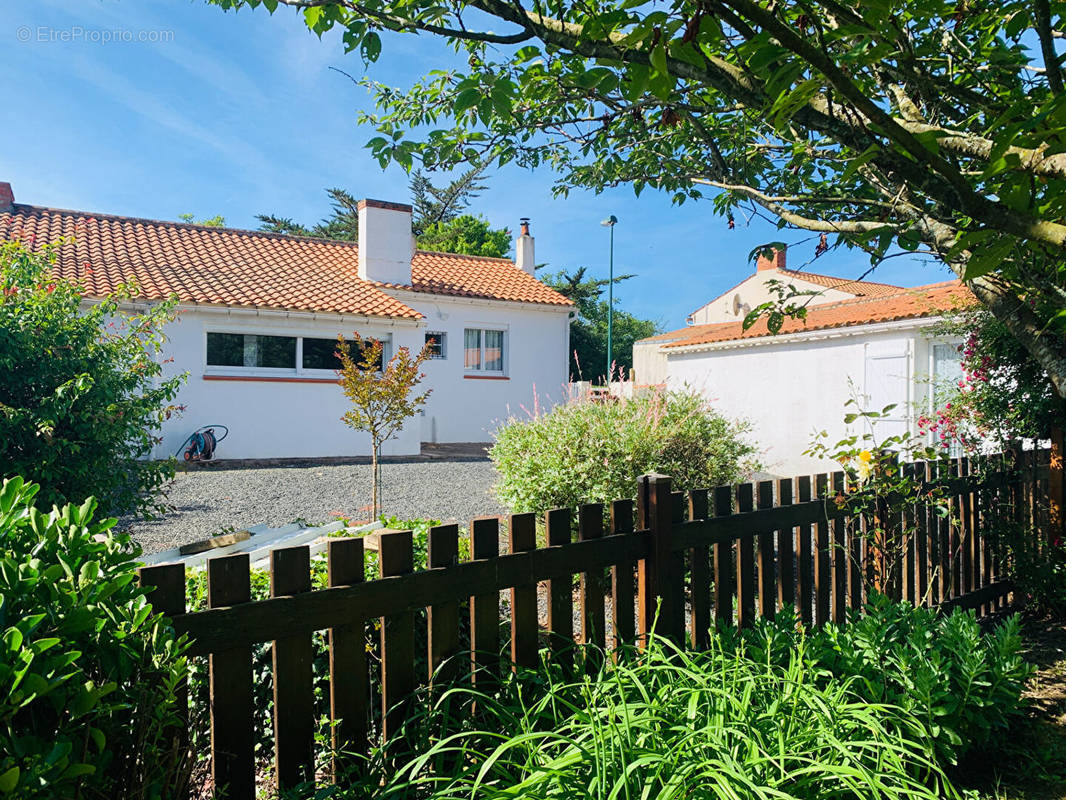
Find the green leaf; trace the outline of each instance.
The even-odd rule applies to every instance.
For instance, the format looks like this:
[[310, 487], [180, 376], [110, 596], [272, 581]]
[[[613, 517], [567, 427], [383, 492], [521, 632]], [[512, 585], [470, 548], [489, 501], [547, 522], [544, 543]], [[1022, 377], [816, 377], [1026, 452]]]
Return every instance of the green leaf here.
[[17, 766], [13, 766], [0, 775], [0, 791], [6, 794], [12, 792], [18, 784], [21, 769]]

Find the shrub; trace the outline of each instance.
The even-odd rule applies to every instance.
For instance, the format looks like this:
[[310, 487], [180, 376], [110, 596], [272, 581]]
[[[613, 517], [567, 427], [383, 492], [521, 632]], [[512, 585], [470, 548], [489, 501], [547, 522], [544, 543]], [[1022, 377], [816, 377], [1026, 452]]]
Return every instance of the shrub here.
[[[933, 798], [958, 796], [935, 762], [930, 737], [922, 724], [905, 711], [868, 702], [853, 690], [853, 680], [821, 680], [809, 669], [802, 645], [782, 653], [784, 666], [749, 658], [742, 648], [730, 650], [717, 644], [705, 652], [679, 652], [655, 639], [646, 652], [603, 663], [597, 674], [573, 678], [546, 664], [542, 673], [506, 678], [502, 691], [491, 700], [463, 687], [411, 705], [404, 732], [416, 743], [416, 755], [397, 769], [391, 766], [399, 751], [378, 753], [368, 774], [349, 796], [448, 798], [711, 798]], [[476, 701], [479, 710], [470, 723], [469, 703]]]
[[155, 615], [138, 585], [129, 539], [109, 532], [116, 520], [92, 521], [96, 505], [93, 499], [44, 513], [33, 506], [38, 487], [17, 477], [4, 481], [0, 494], [0, 666], [0, 796], [16, 798], [160, 798], [184, 764], [175, 742], [166, 739], [166, 728], [176, 720], [175, 688], [187, 669], [182, 647], [160, 615]]
[[555, 507], [576, 508], [580, 503], [605, 502], [634, 496], [637, 477], [652, 470], [673, 476], [675, 489], [705, 488], [734, 482], [756, 466], [752, 458], [755, 449], [743, 438], [751, 427], [746, 423], [729, 420], [714, 411], [700, 395], [692, 391], [658, 392], [607, 402], [585, 399], [558, 406], [547, 413], [522, 420], [512, 417], [498, 432], [490, 454], [500, 474], [495, 493], [503, 504], [516, 512], [542, 511]]
[[773, 623], [762, 622], [744, 638], [762, 658], [778, 659], [801, 639], [805, 639], [813, 670], [822, 670], [834, 680], [855, 679], [853, 690], [867, 701], [901, 707], [928, 727], [940, 764], [957, 763], [962, 756], [991, 744], [996, 734], [1002, 734], [1021, 709], [1021, 694], [1031, 671], [1020, 655], [1022, 644], [1018, 618], [1013, 615], [989, 633], [983, 633], [973, 612], [957, 610], [948, 615], [892, 601], [882, 595], [874, 595], [861, 613], [853, 614], [846, 625], [829, 625], [806, 634], [797, 632], [794, 613], [781, 613]]
[[135, 287], [127, 287], [119, 294], [83, 308], [81, 286], [52, 276], [53, 248], [45, 247], [35, 254], [16, 241], [0, 244], [0, 375], [0, 463], [7, 474], [18, 474], [41, 485], [40, 500], [47, 509], [51, 504], [78, 503], [93, 495], [107, 512], [160, 509], [155, 493], [173, 473], [173, 463], [147, 461], [157, 440], [154, 432], [168, 413], [183, 378], [161, 379], [162, 366], [155, 357], [162, 345], [161, 326], [171, 318], [173, 303], [157, 304], [141, 314], [125, 314], [118, 305], [134, 293]]

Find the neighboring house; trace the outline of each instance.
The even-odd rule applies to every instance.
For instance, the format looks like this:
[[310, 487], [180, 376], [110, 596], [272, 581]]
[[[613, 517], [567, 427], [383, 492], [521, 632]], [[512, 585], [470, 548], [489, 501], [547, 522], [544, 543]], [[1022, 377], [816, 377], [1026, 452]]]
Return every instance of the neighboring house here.
[[[812, 306], [858, 298], [886, 296], [901, 291], [902, 287], [868, 281], [845, 279], [801, 271], [786, 269], [786, 250], [774, 250], [770, 258], [760, 254], [757, 258], [755, 272], [747, 278], [718, 297], [703, 305], [687, 316], [686, 321], [690, 326], [696, 325], [742, 321], [751, 310], [764, 303], [778, 300], [778, 294], [773, 291], [775, 285], [793, 287], [796, 291], [814, 293], [794, 300]], [[685, 328], [678, 331], [671, 331], [639, 341], [634, 345], [634, 370], [636, 383], [656, 385], [666, 383], [666, 357], [661, 345], [685, 337], [692, 328]]]
[[230, 436], [218, 447], [221, 458], [310, 458], [369, 454], [369, 438], [346, 427], [339, 419], [350, 406], [337, 385], [335, 347], [338, 334], [378, 338], [385, 343], [385, 359], [403, 345], [417, 352], [431, 338], [437, 354], [425, 364], [424, 387], [434, 390], [419, 418], [412, 419], [383, 450], [390, 455], [418, 454], [421, 442], [486, 442], [497, 423], [522, 406], [531, 407], [535, 391], [542, 405], [565, 398], [571, 302], [534, 278], [534, 243], [525, 221], [516, 245], [517, 261], [414, 250], [411, 206], [365, 199], [359, 203], [359, 244], [311, 238], [54, 209], [14, 203], [10, 185], [0, 183], [0, 239], [20, 238], [38, 245], [69, 238], [58, 250], [57, 276], [82, 282], [88, 298], [104, 296], [122, 282], [136, 280], [139, 304], [157, 302], [174, 293], [179, 299], [179, 317], [166, 328], [165, 373], [189, 372], [188, 380], [177, 399], [186, 411], [165, 423], [156, 456], [173, 455], [192, 430], [211, 423], [229, 426]]
[[778, 335], [771, 335], [762, 320], [745, 332], [742, 320], [697, 324], [637, 343], [637, 347], [653, 349], [663, 372], [660, 380], [648, 381], [637, 371], [639, 383], [662, 383], [672, 388], [688, 386], [703, 392], [724, 415], [749, 419], [754, 427], [752, 438], [761, 450], [766, 471], [781, 475], [804, 474], [833, 466], [802, 455], [817, 431], [828, 431], [831, 445], [844, 436], [865, 431], [858, 423], [845, 427], [843, 420], [847, 401], [854, 397], [862, 410], [878, 411], [895, 403], [891, 416], [877, 422], [873, 429], [878, 440], [904, 432], [916, 432], [916, 416], [932, 404], [934, 386], [960, 377], [958, 342], [938, 339], [929, 331], [946, 313], [972, 303], [974, 297], [957, 280], [908, 289], [848, 281], [849, 298], [810, 305], [806, 320], [787, 320]]

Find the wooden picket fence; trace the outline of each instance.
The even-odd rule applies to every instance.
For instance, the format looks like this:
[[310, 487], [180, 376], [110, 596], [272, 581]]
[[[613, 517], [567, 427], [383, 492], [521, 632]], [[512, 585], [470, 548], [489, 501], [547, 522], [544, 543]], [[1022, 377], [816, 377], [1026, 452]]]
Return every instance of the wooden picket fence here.
[[[637, 500], [581, 506], [575, 522], [566, 508], [547, 511], [542, 522], [543, 546], [538, 546], [538, 518], [532, 513], [474, 519], [469, 526], [470, 561], [459, 561], [459, 526], [445, 524], [429, 530], [427, 569], [415, 572], [411, 531], [379, 532], [380, 580], [364, 581], [364, 541], [360, 538], [334, 538], [327, 550], [329, 588], [312, 591], [308, 546], [289, 547], [272, 552], [270, 598], [252, 602], [247, 553], [208, 560], [208, 610], [186, 613], [186, 570], [180, 563], [143, 567], [140, 576], [157, 608], [172, 617], [177, 631], [190, 635], [192, 656], [209, 658], [212, 785], [220, 797], [249, 800], [256, 796], [255, 720], [253, 710], [253, 647], [272, 642], [274, 775], [281, 789], [315, 778], [313, 633], [328, 630], [330, 707], [336, 775], [345, 775], [342, 753], [366, 752], [373, 737], [392, 737], [404, 716], [404, 705], [419, 685], [430, 681], [470, 681], [487, 688], [512, 666], [538, 668], [542, 645], [555, 659], [572, 659], [574, 641], [608, 648], [638, 642], [651, 630], [691, 647], [704, 647], [716, 622], [746, 626], [789, 605], [808, 626], [844, 620], [847, 609], [861, 607], [866, 593], [864, 520], [849, 518], [831, 498], [847, 489], [843, 472], [674, 493], [669, 476], [642, 476]], [[1049, 492], [1048, 450], [1021, 450], [976, 461], [903, 465], [929, 484], [947, 487], [953, 514], [943, 518], [921, 503], [903, 511], [901, 521], [912, 532], [884, 587], [891, 595], [919, 604], [995, 612], [1008, 606], [1010, 565], [990, 534], [993, 520], [1011, 520], [1028, 529], [1038, 528]], [[367, 658], [367, 625], [380, 620], [379, 681], [372, 688]], [[510, 553], [499, 554], [500, 523], [507, 525]], [[547, 604], [546, 627], [538, 620], [538, 596]], [[371, 713], [371, 698], [380, 698], [381, 714]], [[426, 652], [416, 658], [415, 641], [425, 641]], [[468, 668], [454, 656], [469, 652]], [[415, 662], [426, 663], [425, 674], [416, 674]], [[509, 603], [500, 604], [500, 592], [509, 592]], [[459, 624], [466, 608], [470, 626]]]

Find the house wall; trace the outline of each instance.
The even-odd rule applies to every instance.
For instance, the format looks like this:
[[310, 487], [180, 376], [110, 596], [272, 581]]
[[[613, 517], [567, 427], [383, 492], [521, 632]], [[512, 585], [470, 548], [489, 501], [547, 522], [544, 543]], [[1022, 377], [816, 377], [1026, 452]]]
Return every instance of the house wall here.
[[[167, 326], [168, 342], [163, 353], [165, 374], [190, 373], [176, 401], [186, 410], [165, 423], [156, 457], [173, 455], [192, 431], [209, 423], [229, 426], [229, 436], [219, 447], [217, 458], [308, 458], [369, 455], [370, 436], [353, 431], [339, 420], [350, 405], [330, 371], [296, 372], [210, 367], [206, 365], [206, 332], [211, 331], [333, 338], [354, 332], [388, 341], [388, 353], [404, 345], [417, 352], [423, 345], [427, 330], [447, 333], [447, 358], [426, 362], [424, 386], [433, 390], [423, 414], [412, 419], [382, 448], [385, 455], [419, 454], [421, 441], [453, 442], [489, 440], [496, 423], [521, 405], [532, 405], [535, 385], [544, 405], [561, 400], [566, 379], [568, 309], [530, 310], [520, 304], [442, 300], [427, 302], [424, 296], [409, 303], [428, 317], [424, 322], [393, 322], [343, 316], [196, 308], [184, 308], [176, 321]], [[505, 330], [505, 380], [466, 379], [463, 367], [463, 328], [480, 326]]]
[[[750, 276], [728, 292], [704, 305], [688, 316], [692, 324], [704, 324], [742, 321], [748, 312], [763, 303], [778, 300], [778, 296], [767, 287], [770, 280], [776, 280], [802, 291], [815, 291], [819, 293], [809, 298], [809, 304], [814, 305], [852, 299], [855, 295], [782, 275], [778, 270], [763, 270]], [[739, 312], [734, 312], [734, 297], [739, 297], [740, 307]]]
[[703, 393], [725, 416], [749, 419], [753, 425], [751, 440], [758, 446], [766, 472], [786, 476], [838, 469], [836, 464], [802, 455], [817, 431], [827, 431], [830, 446], [845, 436], [870, 430], [863, 421], [846, 427], [842, 417], [857, 408], [844, 406], [850, 398], [857, 397], [862, 410], [879, 411], [893, 402], [898, 406], [885, 420], [877, 422], [873, 432], [878, 440], [915, 428], [915, 418], [927, 405], [930, 341], [923, 329], [930, 323], [926, 319], [922, 324], [875, 330], [872, 326], [857, 327], [831, 337], [782, 337], [773, 343], [746, 344], [728, 349], [672, 354], [668, 356], [668, 385], [672, 388], [689, 386]]

